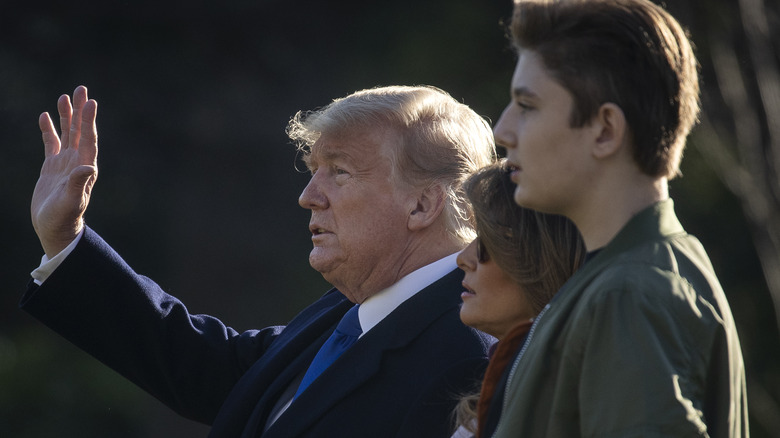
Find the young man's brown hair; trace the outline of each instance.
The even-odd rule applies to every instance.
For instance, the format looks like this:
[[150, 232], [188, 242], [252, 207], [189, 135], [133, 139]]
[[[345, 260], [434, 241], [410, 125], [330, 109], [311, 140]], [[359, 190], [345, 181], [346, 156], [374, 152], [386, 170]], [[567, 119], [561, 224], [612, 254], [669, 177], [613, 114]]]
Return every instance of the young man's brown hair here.
[[[647, 0], [564, 0], [557, 8], [548, 8], [545, 1], [517, 1], [510, 30], [516, 50], [529, 49], [540, 55], [549, 73], [574, 96], [574, 109], [571, 118], [572, 127], [581, 127], [589, 122], [603, 103], [610, 102], [617, 104], [623, 111], [633, 136], [634, 156], [642, 171], [650, 176], [663, 176], [671, 178], [677, 175], [686, 137], [697, 120], [699, 112], [698, 66], [690, 41], [678, 22], [667, 11]], [[637, 27], [645, 30], [640, 35], [635, 31]]]

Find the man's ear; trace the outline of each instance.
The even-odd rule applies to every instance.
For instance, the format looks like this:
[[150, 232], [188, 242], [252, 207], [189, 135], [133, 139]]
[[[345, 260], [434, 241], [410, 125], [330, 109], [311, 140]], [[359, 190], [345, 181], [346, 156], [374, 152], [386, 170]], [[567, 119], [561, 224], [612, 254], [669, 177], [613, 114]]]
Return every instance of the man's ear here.
[[596, 136], [593, 149], [593, 156], [598, 159], [603, 159], [613, 155], [621, 149], [627, 140], [628, 128], [624, 112], [619, 106], [613, 103], [603, 103], [592, 121], [592, 126], [595, 131]]
[[434, 183], [419, 193], [416, 199], [416, 204], [409, 214], [408, 223], [408, 228], [412, 231], [418, 231], [426, 228], [433, 224], [441, 214], [444, 208], [446, 195], [444, 187], [440, 184]]

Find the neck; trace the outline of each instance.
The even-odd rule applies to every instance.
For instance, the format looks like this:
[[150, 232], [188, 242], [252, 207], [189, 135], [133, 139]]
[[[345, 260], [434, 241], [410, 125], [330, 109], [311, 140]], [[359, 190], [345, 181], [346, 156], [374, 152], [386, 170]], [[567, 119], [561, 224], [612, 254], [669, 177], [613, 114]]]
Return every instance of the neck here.
[[340, 280], [325, 278], [329, 282], [353, 302], [360, 304], [370, 297], [395, 284], [402, 278], [419, 269], [443, 258], [453, 254], [463, 249], [466, 244], [454, 242], [453, 238], [440, 236], [434, 239], [419, 239], [410, 241], [393, 261], [389, 259], [372, 269], [362, 278], [338, 279]]
[[629, 221], [634, 216], [639, 212], [655, 203], [668, 198], [668, 187], [666, 178], [658, 179], [642, 175], [631, 182], [613, 185], [611, 190], [594, 190], [589, 202], [580, 203], [583, 207], [566, 215], [575, 223], [582, 236], [587, 250], [591, 251], [599, 249], [608, 244]]

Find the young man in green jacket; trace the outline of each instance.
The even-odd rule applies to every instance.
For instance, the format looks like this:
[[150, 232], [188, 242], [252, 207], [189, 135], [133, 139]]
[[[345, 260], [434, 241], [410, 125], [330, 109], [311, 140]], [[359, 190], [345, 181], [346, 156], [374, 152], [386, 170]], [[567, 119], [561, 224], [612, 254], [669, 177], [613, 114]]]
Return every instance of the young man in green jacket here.
[[666, 182], [677, 175], [686, 137], [699, 116], [698, 66], [691, 45], [679, 23], [661, 8], [647, 0], [580, 0], [551, 2], [516, 0], [511, 30], [518, 61], [511, 85], [511, 100], [494, 129], [497, 142], [506, 149], [517, 187], [513, 197], [519, 205], [569, 217], [582, 233], [590, 258], [539, 316], [506, 376], [486, 421], [486, 437], [560, 437], [697, 436], [740, 437], [748, 435], [744, 366], [734, 322], [726, 299], [707, 256], [699, 241], [685, 232], [676, 217]]

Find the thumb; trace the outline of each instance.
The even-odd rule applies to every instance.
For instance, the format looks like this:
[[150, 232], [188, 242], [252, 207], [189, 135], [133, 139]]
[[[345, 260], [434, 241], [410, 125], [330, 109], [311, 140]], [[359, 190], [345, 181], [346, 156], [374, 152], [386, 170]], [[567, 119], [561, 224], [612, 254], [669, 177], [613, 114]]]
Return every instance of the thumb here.
[[69, 176], [68, 185], [69, 191], [89, 196], [92, 188], [97, 177], [97, 169], [95, 166], [83, 165], [74, 169]]

